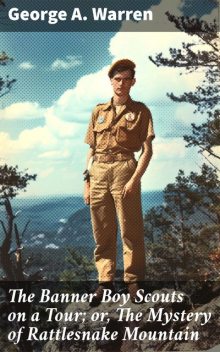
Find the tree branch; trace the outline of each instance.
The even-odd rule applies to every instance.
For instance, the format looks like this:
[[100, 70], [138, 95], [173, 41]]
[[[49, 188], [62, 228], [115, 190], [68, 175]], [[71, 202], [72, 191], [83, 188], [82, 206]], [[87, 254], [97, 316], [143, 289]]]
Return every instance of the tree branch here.
[[16, 272], [16, 279], [19, 281], [23, 281], [24, 279], [24, 277], [22, 265], [22, 256], [21, 251], [22, 249], [20, 243], [20, 237], [19, 232], [17, 226], [17, 224], [14, 224], [15, 235], [16, 239], [17, 249], [15, 254], [16, 258], [17, 269]]
[[202, 151], [205, 151], [209, 153], [209, 155], [210, 155], [218, 159], [220, 159], [220, 156], [219, 156], [210, 150], [205, 148], [206, 147], [202, 147], [202, 146], [198, 144], [198, 146], [201, 150], [202, 148]]
[[205, 42], [203, 43], [210, 45], [213, 49], [213, 50], [217, 52], [218, 55], [219, 53], [219, 49], [212, 44], [211, 41], [205, 41], [203, 37], [204, 36], [200, 36], [202, 35], [198, 32], [199, 33], [196, 33], [197, 36]]
[[21, 238], [23, 239], [23, 237], [27, 229], [30, 222], [30, 219], [29, 219], [26, 224], [24, 228], [24, 229], [21, 234]]
[[0, 222], [2, 226], [4, 232], [7, 237], [7, 231], [3, 221], [1, 219]]
[[216, 171], [220, 171], [220, 169], [211, 162], [203, 153], [201, 153], [202, 155], [208, 162]]
[[218, 221], [213, 218], [210, 214], [200, 208], [201, 207], [196, 206], [194, 207], [204, 215], [208, 217], [210, 220], [216, 224], [218, 224]]

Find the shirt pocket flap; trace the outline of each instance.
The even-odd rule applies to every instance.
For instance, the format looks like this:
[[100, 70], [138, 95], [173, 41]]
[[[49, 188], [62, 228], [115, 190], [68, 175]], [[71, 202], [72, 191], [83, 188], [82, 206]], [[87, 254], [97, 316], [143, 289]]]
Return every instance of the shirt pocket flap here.
[[130, 131], [136, 130], [136, 131], [138, 130], [138, 126], [137, 121], [126, 121], [126, 124], [124, 128], [125, 128]]
[[96, 132], [101, 132], [108, 129], [109, 128], [109, 124], [107, 123], [100, 123], [96, 122], [95, 126], [93, 127], [93, 131]]

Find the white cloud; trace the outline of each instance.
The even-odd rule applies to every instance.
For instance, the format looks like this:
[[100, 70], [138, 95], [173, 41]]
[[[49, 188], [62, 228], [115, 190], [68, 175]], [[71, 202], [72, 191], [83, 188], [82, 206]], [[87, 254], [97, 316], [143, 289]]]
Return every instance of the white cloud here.
[[31, 62], [27, 61], [28, 62], [21, 62], [23, 63], [19, 64], [19, 68], [25, 70], [33, 70], [31, 69], [35, 68], [35, 64], [34, 66]]
[[12, 104], [9, 106], [5, 108], [0, 110], [0, 119], [14, 120], [18, 119], [21, 120], [32, 119], [36, 119], [43, 118], [44, 117], [45, 109], [44, 109], [36, 102], [32, 102], [27, 101], [23, 102], [19, 102]]
[[[67, 190], [79, 192], [79, 173], [83, 167], [83, 159], [86, 149], [83, 142], [87, 124], [81, 124], [89, 121], [92, 109], [95, 105], [109, 100], [112, 93], [111, 86], [107, 74], [109, 66], [105, 66], [98, 71], [81, 77], [73, 88], [65, 91], [51, 107], [43, 111], [46, 125], [30, 130], [21, 132], [17, 140], [11, 140], [8, 134], [1, 132], [0, 137], [6, 147], [7, 153], [15, 155], [21, 151], [34, 151], [36, 158], [30, 161], [37, 168], [36, 172], [41, 176], [41, 193], [46, 192], [55, 185], [53, 191], [61, 192], [63, 185], [59, 184], [62, 176]], [[134, 99], [145, 102], [148, 106], [153, 107], [155, 130], [162, 119], [163, 120], [165, 132], [169, 132], [169, 122], [166, 127], [166, 118], [171, 119], [173, 127], [179, 121], [186, 125], [195, 122], [200, 123], [199, 117], [194, 118], [193, 107], [182, 104], [173, 104], [166, 96], [166, 92], [174, 92], [177, 96], [185, 91], [193, 90], [195, 86], [199, 84], [203, 78], [203, 73], [198, 73], [178, 76], [183, 71], [173, 68], [156, 67], [148, 58], [150, 55], [154, 56], [161, 51], [164, 55], [169, 55], [169, 47], [181, 47], [182, 42], [195, 39], [182, 32], [140, 32], [142, 23], [131, 23], [135, 32], [118, 32], [112, 38], [109, 44], [109, 53], [113, 61], [126, 57], [134, 60], [137, 66], [136, 74], [137, 78], [137, 83], [131, 91], [131, 95]], [[147, 190], [155, 188], [161, 188], [169, 182], [173, 182], [175, 175], [180, 167], [193, 169], [197, 157], [191, 158], [191, 150], [185, 148], [185, 143], [182, 138], [162, 138], [157, 134], [154, 144], [154, 156], [143, 182], [143, 189]], [[69, 69], [81, 64], [80, 58], [73, 56], [69, 56], [64, 59], [57, 58], [50, 67], [54, 70]], [[162, 13], [169, 9], [171, 13], [181, 14], [181, 9], [177, 6], [174, 10], [171, 0], [163, 0], [158, 7], [153, 9], [156, 14], [158, 10]], [[67, 160], [71, 157], [75, 158], [70, 168], [66, 172], [64, 167], [58, 171], [54, 166], [56, 161]], [[1, 142], [0, 149], [0, 157], [5, 157], [6, 153]], [[9, 114], [6, 107], [3, 111], [7, 119], [11, 116], [25, 116]], [[173, 24], [164, 17], [167, 22], [167, 30], [173, 29]], [[160, 102], [162, 108], [167, 111], [157, 116]], [[40, 186], [36, 184], [32, 189], [37, 194]], [[172, 104], [173, 114], [169, 116], [169, 104]], [[36, 117], [41, 108], [35, 105]], [[33, 106], [28, 109], [27, 116]], [[121, 26], [125, 29], [126, 23]]]
[[129, 58], [136, 63], [136, 71], [137, 83], [134, 88], [133, 91], [136, 98], [143, 101], [162, 101], [167, 100], [166, 92], [173, 92], [177, 95], [189, 90], [194, 89], [198, 83], [203, 79], [203, 74], [192, 73], [189, 75], [184, 74], [180, 76], [180, 72], [186, 72], [182, 69], [165, 67], [158, 67], [149, 60], [149, 56], [155, 58], [156, 54], [162, 52], [164, 56], [169, 55], [169, 47], [181, 47], [183, 41], [189, 40], [187, 34], [174, 32], [170, 33], [158, 32], [157, 33], [147, 32], [138, 33], [134, 32], [119, 32], [111, 39], [109, 49], [110, 52], [113, 56], [113, 62], [121, 58]]
[[[107, 74], [107, 67], [103, 67], [100, 71], [81, 77], [78, 81], [75, 87], [64, 92], [61, 96], [47, 112], [47, 117], [48, 115], [61, 119], [59, 120], [74, 121], [80, 123], [84, 122], [88, 122], [92, 109], [97, 103], [101, 103], [106, 101], [110, 99], [112, 93], [111, 88]], [[98, 89], [94, 89], [95, 86]], [[86, 94], [87, 91], [90, 94]]]
[[47, 248], [52, 249], [59, 249], [59, 246], [54, 245], [56, 244], [51, 243], [51, 244], [45, 246], [46, 249], [49, 249]]
[[68, 70], [76, 67], [82, 64], [82, 62], [79, 57], [73, 55], [69, 55], [64, 59], [57, 58], [51, 65], [51, 69], [54, 71], [59, 70]]
[[[181, 46], [182, 41], [186, 38], [186, 34], [180, 33], [134, 33], [118, 32], [111, 40], [109, 49], [114, 61], [120, 58], [127, 57], [134, 60], [137, 66], [137, 83], [131, 92], [134, 99], [148, 103], [158, 103], [158, 101], [170, 101], [166, 96], [166, 91], [174, 91], [177, 96], [185, 91], [193, 89], [202, 79], [203, 75], [199, 74], [184, 75], [179, 76], [180, 70], [172, 68], [157, 68], [148, 58], [149, 55], [154, 55], [163, 49], [168, 51], [169, 46]], [[112, 94], [111, 86], [107, 74], [109, 66], [106, 66], [97, 72], [81, 77], [74, 88], [66, 90], [49, 110], [50, 114], [61, 120], [83, 122], [88, 122], [92, 109], [96, 104], [108, 101]], [[162, 47], [158, 47], [158, 43], [162, 43]], [[89, 91], [89, 95], [84, 93]]]
[[215, 146], [214, 148], [213, 146], [213, 150], [216, 154], [220, 155], [220, 146]]
[[[193, 123], [191, 122], [196, 122], [197, 116], [198, 115], [194, 115], [194, 112], [196, 108], [195, 105], [191, 104], [178, 104], [176, 107], [175, 116], [176, 120], [178, 120], [184, 124], [184, 125], [189, 126]], [[200, 113], [199, 122], [200, 123], [202, 123], [206, 121], [207, 119], [207, 115], [205, 114], [201, 115]]]
[[23, 149], [32, 149], [36, 147], [40, 148], [45, 147], [52, 148], [57, 144], [57, 140], [56, 139], [46, 126], [42, 127], [38, 127], [31, 129], [22, 131], [19, 136], [18, 141], [18, 145]]
[[51, 150], [53, 151], [49, 151], [39, 154], [38, 157], [40, 158], [47, 159], [51, 159], [49, 160], [53, 159], [57, 160], [58, 159], [65, 159], [69, 158], [71, 154], [70, 151], [66, 150]]
[[143, 177], [142, 182], [142, 190], [146, 191], [151, 190], [156, 190], [156, 189], [160, 190], [165, 188], [168, 183], [173, 183], [178, 173], [179, 169], [183, 169], [186, 174], [189, 174], [191, 170], [198, 171], [200, 170], [197, 166], [198, 157], [194, 152], [193, 156], [191, 151], [187, 150], [186, 154], [184, 158], [175, 158], [156, 160], [153, 158], [146, 172]]
[[154, 144], [154, 160], [166, 160], [180, 158], [184, 158], [186, 154], [185, 142], [184, 142], [183, 138], [156, 138]]
[[[134, 32], [119, 32], [114, 35], [109, 44], [109, 52], [112, 57], [112, 61], [126, 57], [134, 60], [137, 66], [137, 83], [131, 92], [132, 98], [151, 104], [158, 104], [158, 101], [165, 102], [171, 101], [166, 97], [166, 92], [174, 91], [177, 96], [185, 91], [194, 89], [198, 83], [202, 80], [204, 74], [192, 74], [179, 76], [179, 73], [184, 71], [181, 69], [167, 68], [163, 67], [159, 68], [148, 59], [150, 55], [154, 56], [161, 51], [165, 55], [169, 55], [169, 47], [181, 47], [182, 42], [189, 39], [187, 34], [179, 32], [140, 32], [141, 22], [138, 23], [132, 22]], [[107, 66], [94, 73], [81, 77], [74, 88], [65, 91], [62, 95], [50, 109], [51, 116], [55, 116], [61, 120], [82, 122], [88, 122], [92, 108], [98, 103], [108, 101], [112, 93], [111, 86], [107, 74], [109, 66]], [[180, 1], [174, 9], [173, 3], [171, 4], [170, 0], [165, 0], [153, 9], [158, 15], [163, 14], [165, 20], [168, 25], [167, 30], [174, 29], [174, 26], [168, 20], [164, 13], [168, 10], [180, 16], [182, 10], [177, 6], [182, 4]], [[123, 21], [122, 30], [124, 30], [127, 22]], [[84, 93], [89, 91], [89, 95]]]
[[4, 132], [0, 132], [0, 138], [1, 142], [0, 145], [0, 156], [1, 164], [4, 164], [6, 161], [6, 157], [8, 154], [9, 149], [10, 151], [11, 144], [10, 137], [8, 133]]
[[39, 175], [40, 178], [46, 178], [53, 173], [55, 169], [52, 167], [50, 167], [40, 172]]
[[58, 140], [54, 137], [46, 126], [42, 127], [35, 127], [37, 128], [23, 130], [19, 135], [17, 139], [11, 139], [10, 135], [4, 132], [0, 132], [0, 138], [1, 142], [0, 147], [0, 158], [7, 159], [11, 156], [19, 155], [20, 153], [45, 149], [49, 150], [54, 148], [58, 144]]
[[77, 123], [63, 121], [62, 119], [63, 117], [61, 113], [59, 117], [57, 116], [56, 115], [56, 110], [52, 107], [46, 110], [45, 116], [46, 120], [46, 124], [49, 129], [57, 138], [62, 138], [60, 139], [67, 138], [71, 138], [76, 137], [80, 134], [79, 133], [82, 128], [81, 124]]

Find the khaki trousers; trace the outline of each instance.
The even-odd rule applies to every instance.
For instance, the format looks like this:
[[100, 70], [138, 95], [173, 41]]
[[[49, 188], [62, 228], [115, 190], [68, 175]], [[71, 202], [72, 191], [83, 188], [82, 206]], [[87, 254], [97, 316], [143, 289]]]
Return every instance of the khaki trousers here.
[[120, 227], [123, 248], [124, 274], [124, 281], [128, 282], [143, 281], [145, 277], [145, 257], [143, 220], [141, 204], [141, 195], [140, 188], [133, 194], [122, 198], [122, 192], [125, 185], [131, 177], [135, 170], [136, 166], [136, 161], [132, 159], [124, 161], [118, 161], [111, 163], [104, 163], [94, 162], [90, 171], [90, 191], [90, 207], [93, 232], [96, 245], [94, 253], [95, 261], [98, 272], [98, 276], [99, 282], [105, 282], [114, 280], [116, 268], [117, 234], [117, 217]]

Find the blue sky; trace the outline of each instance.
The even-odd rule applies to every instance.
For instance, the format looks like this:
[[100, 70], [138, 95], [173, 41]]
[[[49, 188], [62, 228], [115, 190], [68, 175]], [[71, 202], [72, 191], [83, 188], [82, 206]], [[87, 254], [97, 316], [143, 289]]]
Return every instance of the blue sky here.
[[[195, 150], [185, 148], [182, 135], [190, 132], [190, 122], [201, 123], [206, 116], [193, 115], [194, 107], [187, 104], [177, 104], [170, 101], [165, 92], [173, 92], [177, 94], [193, 89], [203, 80], [204, 72], [180, 76], [180, 71], [170, 68], [158, 68], [149, 61], [148, 56], [159, 52], [168, 53], [169, 46], [180, 47], [184, 40], [195, 40], [182, 33], [173, 32], [153, 33], [137, 32], [142, 23], [134, 23], [134, 32], [88, 33], [0, 33], [1, 50], [5, 51], [15, 60], [8, 65], [0, 67], [0, 76], [4, 77], [8, 74], [17, 81], [11, 92], [0, 99], [0, 162], [14, 165], [18, 164], [20, 169], [28, 168], [29, 172], [38, 174], [37, 181], [28, 187], [27, 196], [62, 194], [81, 194], [83, 189], [82, 174], [85, 167], [86, 152], [88, 148], [83, 141], [92, 108], [98, 103], [108, 101], [111, 96], [111, 88], [107, 75], [108, 66], [115, 60], [126, 57], [135, 61], [137, 65], [137, 82], [130, 93], [132, 97], [147, 104], [152, 111], [157, 138], [154, 142], [154, 157], [142, 181], [143, 190], [163, 189], [168, 182], [173, 182], [178, 170], [182, 167], [186, 172], [197, 170], [201, 161]], [[175, 8], [170, 0], [162, 0], [159, 6], [154, 6], [154, 11], [164, 13], [167, 9], [179, 15], [190, 9], [190, 1], [183, 2]], [[205, 19], [212, 19], [214, 12], [209, 8], [203, 15]], [[192, 7], [190, 15], [194, 15]], [[123, 28], [127, 23], [121, 23]]]

